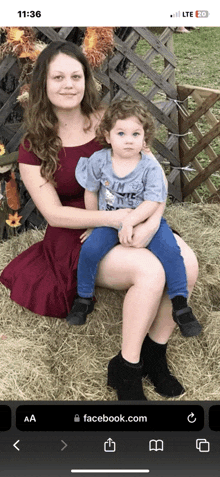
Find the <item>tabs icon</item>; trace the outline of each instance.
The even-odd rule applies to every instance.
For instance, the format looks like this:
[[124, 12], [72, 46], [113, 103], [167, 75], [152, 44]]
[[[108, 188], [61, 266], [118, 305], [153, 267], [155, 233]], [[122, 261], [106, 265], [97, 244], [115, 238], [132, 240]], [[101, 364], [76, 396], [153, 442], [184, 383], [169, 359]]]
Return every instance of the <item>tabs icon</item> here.
[[205, 439], [197, 439], [196, 442], [196, 449], [200, 451], [198, 452], [210, 452], [210, 442], [209, 442]]

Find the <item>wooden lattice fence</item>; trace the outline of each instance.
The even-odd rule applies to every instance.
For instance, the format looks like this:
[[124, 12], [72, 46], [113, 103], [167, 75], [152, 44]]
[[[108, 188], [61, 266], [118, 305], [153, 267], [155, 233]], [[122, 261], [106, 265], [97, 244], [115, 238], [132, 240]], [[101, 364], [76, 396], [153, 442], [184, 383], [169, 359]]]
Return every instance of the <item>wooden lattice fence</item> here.
[[[176, 59], [172, 49], [172, 38], [173, 32], [171, 28], [161, 28], [154, 31], [147, 28], [135, 28], [128, 27], [115, 29], [115, 51], [113, 56], [107, 59], [100, 68], [94, 70], [94, 76], [101, 85], [101, 94], [104, 101], [108, 103], [112, 98], [121, 97], [127, 95], [140, 99], [147, 104], [149, 110], [155, 119], [158, 133], [153, 145], [155, 154], [160, 162], [164, 161], [172, 166], [179, 166], [178, 149], [178, 121], [176, 105], [174, 101], [177, 97], [177, 92], [174, 73], [176, 64]], [[10, 156], [0, 158], [0, 165], [12, 162], [16, 164], [18, 147], [23, 134], [22, 121], [22, 108], [16, 100], [21, 86], [25, 81], [21, 73], [18, 60], [14, 57], [9, 55], [4, 58], [0, 65], [0, 139], [5, 145]], [[49, 28], [39, 27], [34, 29], [39, 39], [46, 43], [59, 39], [66, 39], [81, 46], [84, 35], [85, 28], [74, 27], [64, 28]], [[25, 227], [38, 226], [42, 223], [42, 218], [21, 183], [17, 168], [16, 175], [19, 185], [22, 203], [22, 207], [18, 214], [22, 216], [20, 231]], [[181, 201], [182, 197], [181, 193], [180, 182], [172, 179], [172, 174], [168, 173], [169, 187], [169, 192], [175, 200]], [[5, 218], [9, 211], [6, 206], [1, 212], [0, 227], [0, 236], [5, 237], [14, 233], [7, 225], [5, 229]], [[137, 51], [139, 43], [144, 41], [148, 45], [147, 52], [144, 56]], [[4, 188], [2, 184], [2, 195], [4, 195]]]
[[[115, 29], [115, 45], [114, 54], [106, 59], [102, 66], [94, 71], [94, 76], [100, 85], [103, 102], [109, 103], [112, 99], [129, 95], [144, 102], [155, 119], [157, 130], [156, 138], [153, 144], [153, 151], [165, 170], [168, 180], [168, 188], [169, 194], [173, 201], [179, 202], [192, 196], [198, 202], [201, 198], [197, 188], [204, 182], [208, 188], [207, 201], [219, 196], [219, 186], [215, 185], [211, 175], [220, 168], [217, 147], [211, 148], [206, 141], [218, 136], [220, 129], [216, 118], [210, 110], [219, 98], [219, 92], [213, 91], [209, 94], [204, 88], [175, 86], [175, 76], [176, 59], [173, 49], [173, 28], [147, 28], [123, 27]], [[13, 56], [9, 55], [4, 57], [0, 65], [0, 140], [6, 147], [8, 155], [0, 158], [0, 164], [13, 163], [20, 191], [21, 201], [21, 208], [18, 213], [22, 216], [22, 226], [17, 229], [16, 233], [30, 227], [38, 227], [45, 224], [42, 217], [36, 209], [21, 181], [16, 163], [18, 154], [17, 150], [23, 134], [22, 120], [23, 110], [17, 99], [21, 86], [30, 71], [22, 69], [22, 61]], [[38, 27], [34, 29], [37, 39], [45, 43], [59, 39], [66, 39], [80, 45], [82, 44], [86, 28], [73, 27], [55, 28]], [[5, 220], [10, 210], [4, 201], [5, 189], [5, 184], [2, 180], [0, 192], [3, 198], [0, 208], [0, 237], [6, 238], [15, 233], [13, 229], [5, 225]], [[203, 115], [211, 125], [213, 132], [203, 134], [196, 123]], [[209, 162], [205, 170], [198, 156], [204, 149], [208, 156]], [[189, 178], [189, 172], [181, 169], [192, 163], [192, 174], [198, 173], [196, 177]], [[197, 138], [198, 145], [192, 144], [191, 137], [189, 131]], [[192, 100], [197, 104], [192, 113]]]
[[183, 171], [183, 177], [182, 192], [184, 200], [192, 196], [194, 201], [200, 202], [202, 198], [210, 202], [220, 202], [220, 116], [219, 104], [220, 96], [220, 90], [216, 90], [188, 85], [183, 86], [178, 86], [179, 107], [180, 145], [180, 154], [181, 164], [185, 171]]

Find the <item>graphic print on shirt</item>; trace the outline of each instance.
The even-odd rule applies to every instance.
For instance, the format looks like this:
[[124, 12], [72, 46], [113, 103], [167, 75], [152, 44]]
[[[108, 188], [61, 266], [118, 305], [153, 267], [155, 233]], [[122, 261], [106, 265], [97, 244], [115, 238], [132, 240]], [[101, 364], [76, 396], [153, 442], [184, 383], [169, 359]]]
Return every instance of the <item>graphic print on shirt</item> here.
[[[123, 192], [125, 188], [124, 182], [114, 181], [111, 186], [111, 191], [106, 186], [108, 182], [110, 186], [109, 181], [105, 180], [104, 182], [105, 188], [104, 194], [105, 204], [106, 210], [115, 210], [121, 208], [135, 208], [143, 201], [138, 196], [141, 191], [142, 193], [143, 187], [137, 192]], [[138, 188], [140, 189], [140, 183]]]

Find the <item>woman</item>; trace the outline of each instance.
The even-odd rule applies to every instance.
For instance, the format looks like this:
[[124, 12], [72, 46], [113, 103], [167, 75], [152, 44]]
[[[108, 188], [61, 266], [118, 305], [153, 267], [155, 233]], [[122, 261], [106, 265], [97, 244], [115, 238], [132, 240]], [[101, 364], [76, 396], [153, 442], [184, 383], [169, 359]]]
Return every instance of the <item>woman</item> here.
[[[19, 152], [20, 174], [25, 185], [37, 207], [47, 221], [48, 225], [44, 240], [34, 245], [14, 259], [3, 272], [0, 279], [5, 286], [11, 289], [11, 298], [18, 303], [36, 313], [49, 316], [66, 317], [71, 308], [76, 291], [76, 271], [79, 252], [81, 244], [80, 237], [83, 231], [89, 227], [106, 226], [118, 228], [122, 218], [130, 211], [124, 210], [110, 211], [92, 211], [84, 209], [83, 190], [75, 181], [75, 168], [80, 156], [88, 157], [94, 152], [102, 147], [95, 140], [95, 130], [102, 114], [95, 86], [87, 61], [79, 48], [69, 42], [57, 41], [50, 44], [38, 57], [33, 75], [30, 91], [30, 97], [25, 119], [27, 132]], [[132, 246], [126, 247], [119, 245], [109, 252], [100, 264], [96, 282], [98, 286], [127, 291], [123, 307], [122, 351], [110, 361], [108, 369], [108, 384], [116, 389], [120, 400], [146, 400], [142, 386], [142, 377], [147, 375], [159, 393], [166, 396], [178, 396], [184, 392], [183, 386], [170, 374], [166, 361], [166, 350], [167, 342], [175, 326], [171, 314], [171, 305], [167, 295], [163, 294], [165, 283], [164, 271], [159, 261], [149, 250], [142, 248], [158, 227], [165, 204], [161, 204], [157, 211], [146, 223], [138, 225], [135, 229]], [[186, 265], [189, 292], [191, 292], [197, 277], [197, 262], [194, 254], [181, 238], [177, 237]]]

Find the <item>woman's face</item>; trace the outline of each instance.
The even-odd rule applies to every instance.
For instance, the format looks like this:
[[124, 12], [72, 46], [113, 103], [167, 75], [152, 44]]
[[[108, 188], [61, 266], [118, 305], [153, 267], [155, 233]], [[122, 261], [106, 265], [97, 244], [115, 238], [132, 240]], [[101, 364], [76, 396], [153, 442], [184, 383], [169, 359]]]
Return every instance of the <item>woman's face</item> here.
[[55, 58], [53, 58], [49, 65], [47, 77], [47, 95], [55, 110], [69, 110], [79, 108], [85, 92], [85, 78], [83, 68], [80, 62], [72, 57], [63, 53], [59, 53]]

